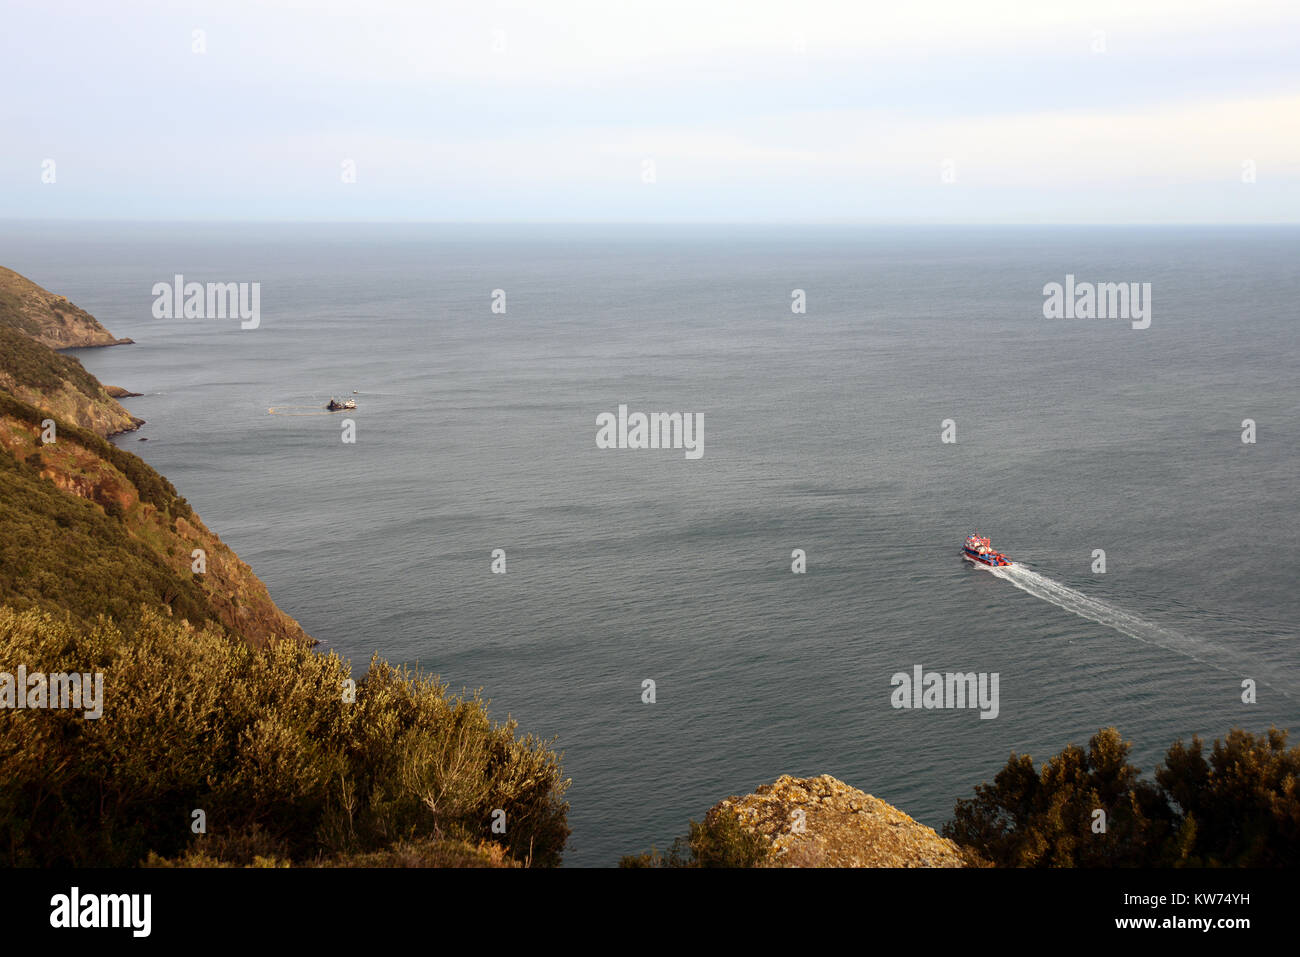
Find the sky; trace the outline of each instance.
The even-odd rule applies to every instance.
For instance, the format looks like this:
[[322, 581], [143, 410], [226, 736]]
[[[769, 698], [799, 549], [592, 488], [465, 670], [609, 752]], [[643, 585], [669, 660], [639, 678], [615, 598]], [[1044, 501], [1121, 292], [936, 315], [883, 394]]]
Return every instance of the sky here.
[[489, 0], [156, 2], [152, 0], [5, 0], [0, 53], [0, 219], [59, 219], [572, 222], [1257, 223], [1300, 222], [1300, 2], [1191, 0], [894, 0], [736, 0]]

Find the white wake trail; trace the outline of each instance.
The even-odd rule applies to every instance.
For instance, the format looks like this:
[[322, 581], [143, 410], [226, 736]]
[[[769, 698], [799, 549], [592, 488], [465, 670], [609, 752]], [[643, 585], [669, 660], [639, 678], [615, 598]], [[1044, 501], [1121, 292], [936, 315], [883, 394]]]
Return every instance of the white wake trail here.
[[1184, 655], [1204, 664], [1230, 671], [1215, 661], [1225, 661], [1227, 656], [1223, 650], [1210, 643], [1151, 622], [1102, 600], [1090, 597], [1079, 591], [1017, 564], [1009, 567], [985, 567], [996, 576], [1009, 582], [1019, 589], [1081, 617], [1104, 625], [1130, 637]]
[[1006, 567], [979, 566], [1028, 593], [1083, 618], [1102, 624], [1134, 639], [1166, 649], [1238, 678], [1248, 675], [1254, 677], [1263, 685], [1289, 698], [1293, 697], [1290, 691], [1259, 676], [1270, 671], [1256, 662], [1247, 661], [1216, 644], [1154, 623], [1102, 600], [1090, 597], [1079, 591], [1033, 571], [1021, 564]]

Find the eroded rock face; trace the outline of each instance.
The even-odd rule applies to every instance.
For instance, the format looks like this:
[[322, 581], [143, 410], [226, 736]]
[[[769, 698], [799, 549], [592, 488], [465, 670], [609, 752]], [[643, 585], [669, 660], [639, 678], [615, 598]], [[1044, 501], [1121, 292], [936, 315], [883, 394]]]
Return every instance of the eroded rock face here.
[[734, 815], [746, 829], [762, 835], [773, 849], [775, 866], [801, 867], [962, 867], [967, 865], [958, 846], [896, 808], [829, 775], [802, 779], [784, 775], [772, 784], [760, 786], [752, 795], [726, 798], [708, 811], [706, 821], [718, 815]]
[[47, 411], [55, 418], [72, 423], [106, 437], [132, 431], [144, 424], [144, 420], [131, 414], [105, 391], [79, 388], [69, 380], [61, 380], [54, 386], [34, 387], [18, 381], [0, 369], [0, 389], [32, 405]]

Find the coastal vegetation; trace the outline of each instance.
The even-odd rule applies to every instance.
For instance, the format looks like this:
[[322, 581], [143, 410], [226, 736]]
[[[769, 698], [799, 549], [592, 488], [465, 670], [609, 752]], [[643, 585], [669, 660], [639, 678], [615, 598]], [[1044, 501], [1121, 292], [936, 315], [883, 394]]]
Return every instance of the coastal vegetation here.
[[[124, 510], [115, 496], [105, 491], [100, 502], [63, 491], [52, 481], [42, 477], [43, 455], [33, 449], [20, 458], [0, 448], [0, 538], [5, 544], [0, 560], [0, 601], [16, 609], [40, 608], [65, 611], [84, 623], [91, 623], [101, 614], [120, 619], [135, 616], [141, 602], [170, 609], [173, 615], [198, 623], [219, 620], [200, 584], [188, 570], [188, 561], [168, 563], [167, 558], [130, 533]], [[165, 499], [165, 488], [145, 485], [154, 498], [181, 512], [185, 509], [179, 498]], [[0, 393], [0, 422], [14, 401]], [[63, 432], [64, 443], [77, 442], [70, 425]]]
[[493, 723], [479, 695], [452, 695], [445, 684], [374, 659], [354, 686], [347, 662], [292, 641], [257, 650], [213, 627], [196, 627], [144, 606], [130, 619], [85, 625], [65, 615], [0, 607], [0, 672], [101, 672], [104, 684], [103, 717], [88, 720], [80, 710], [26, 709], [0, 714], [0, 853], [8, 866], [311, 865], [388, 866], [558, 864], [569, 832], [560, 757], [544, 742], [518, 735], [515, 722]]
[[[99, 383], [76, 359], [51, 350], [6, 324], [0, 318], [0, 373], [29, 388], [39, 390], [54, 390], [68, 384], [89, 397], [97, 391]], [[3, 316], [4, 299], [0, 296], [0, 316]]]
[[0, 322], [0, 391], [37, 406], [56, 418], [105, 435], [132, 430], [142, 425], [142, 420], [133, 416], [75, 359], [56, 352]]
[[144, 462], [93, 432], [53, 417], [55, 441], [45, 442], [43, 424], [52, 414], [0, 391], [0, 532], [6, 545], [0, 557], [0, 601], [17, 608], [37, 607], [67, 611], [87, 624], [103, 613], [115, 618], [132, 615], [141, 602], [197, 624], [212, 621], [232, 636], [259, 646], [281, 639], [311, 641], [298, 623], [275, 606], [264, 585], [240, 559], [207, 528], [170, 483]]
[[674, 840], [667, 853], [654, 849], [638, 855], [625, 855], [619, 862], [620, 868], [745, 868], [766, 866], [772, 862], [771, 850], [762, 836], [744, 827], [736, 817], [729, 815], [706, 816], [704, 821], [690, 820], [688, 834]]
[[1274, 728], [1259, 736], [1237, 728], [1208, 748], [1199, 737], [1173, 743], [1151, 781], [1127, 760], [1131, 747], [1113, 727], [1094, 734], [1086, 750], [1072, 744], [1037, 769], [1030, 756], [1013, 754], [991, 783], [977, 786], [973, 797], [959, 801], [944, 834], [998, 867], [1272, 867], [1293, 866], [1300, 858], [1300, 748], [1286, 746], [1287, 732]]

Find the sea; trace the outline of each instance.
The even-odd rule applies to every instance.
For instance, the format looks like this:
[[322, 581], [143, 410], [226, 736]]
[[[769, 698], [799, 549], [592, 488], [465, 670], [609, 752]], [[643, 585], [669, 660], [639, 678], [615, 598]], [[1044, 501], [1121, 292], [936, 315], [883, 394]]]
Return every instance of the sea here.
[[[267, 584], [276, 603], [362, 675], [374, 653], [488, 698], [493, 715], [561, 749], [570, 787], [568, 866], [614, 866], [621, 856], [668, 845], [717, 801], [788, 775], [832, 775], [937, 828], [1016, 752], [1041, 761], [1114, 725], [1148, 776], [1175, 740], [1296, 726], [1300, 717], [1300, 494], [1300, 227], [1215, 227], [17, 222], [0, 223], [0, 262], [73, 301], [134, 346], [73, 352], [100, 380], [143, 394], [124, 403], [148, 424], [114, 440], [161, 471]], [[257, 327], [221, 318], [155, 318], [156, 287], [183, 281], [260, 284]], [[597, 418], [619, 410], [692, 414], [703, 424], [703, 451], [598, 447]], [[1150, 320], [1045, 317], [1046, 286], [1149, 282]], [[926, 671], [998, 675], [997, 709], [902, 707], [897, 677]], [[1017, 564], [997, 572], [962, 561], [959, 546], [976, 530]], [[325, 414], [330, 397], [356, 399], [356, 412]]]

